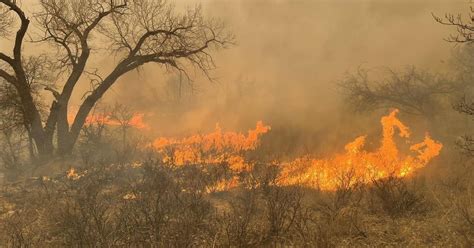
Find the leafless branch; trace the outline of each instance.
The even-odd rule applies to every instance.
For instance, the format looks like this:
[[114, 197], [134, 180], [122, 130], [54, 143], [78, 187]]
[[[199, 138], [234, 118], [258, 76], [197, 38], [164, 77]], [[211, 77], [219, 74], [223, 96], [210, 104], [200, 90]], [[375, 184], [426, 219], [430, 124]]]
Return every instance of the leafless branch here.
[[355, 109], [359, 111], [372, 110], [382, 108], [400, 108], [405, 112], [428, 117], [433, 115], [435, 109], [439, 107], [437, 104], [437, 98], [444, 96], [448, 96], [456, 92], [462, 91], [454, 81], [446, 77], [418, 71], [412, 67], [400, 72], [389, 69], [385, 70], [383, 77], [375, 80], [369, 77], [369, 71], [361, 68], [354, 74], [350, 74], [343, 80], [339, 84], [346, 98]]
[[474, 18], [472, 15], [474, 11], [473, 7], [470, 7], [469, 19], [463, 18], [462, 14], [453, 15], [455, 14], [445, 13], [444, 17], [440, 17], [432, 13], [432, 15], [436, 22], [440, 23], [440, 24], [453, 27], [457, 30], [456, 34], [453, 34], [446, 38], [445, 40], [449, 42], [460, 43], [471, 43], [474, 39]]
[[[56, 62], [53, 71], [58, 73], [64, 81], [60, 90], [56, 90], [55, 81], [60, 78], [57, 74], [49, 78], [44, 72], [48, 71], [40, 62], [51, 62], [40, 57], [22, 56], [22, 46], [29, 24], [29, 20], [20, 6], [9, 0], [0, 0], [0, 5], [16, 15], [21, 22], [16, 37], [12, 57], [0, 52], [0, 61], [11, 67], [0, 71], [0, 76], [10, 82], [15, 82], [29, 123], [34, 122], [36, 140], [40, 140], [51, 139], [56, 130], [59, 146], [66, 144], [66, 150], [71, 149], [87, 116], [96, 103], [115, 83], [123, 75], [133, 70], [137, 70], [146, 64], [156, 64], [166, 69], [174, 70], [192, 80], [188, 69], [193, 68], [212, 80], [209, 72], [216, 67], [210, 51], [221, 48], [233, 43], [233, 36], [227, 32], [222, 23], [204, 18], [200, 7], [191, 8], [180, 15], [166, 0], [73, 0], [69, 1], [59, 0], [40, 0], [39, 8], [33, 15], [40, 32], [36, 38], [31, 38], [34, 43], [46, 43], [57, 49], [57, 53], [53, 53]], [[79, 80], [84, 75], [90, 76], [92, 87], [91, 91], [87, 93], [72, 126], [68, 122], [68, 104]], [[117, 63], [109, 74], [104, 76], [97, 70], [92, 72], [88, 66], [92, 51], [96, 52], [109, 51], [116, 56]], [[41, 116], [41, 104], [33, 93], [38, 90], [31, 87], [41, 85], [41, 89], [52, 92], [55, 99], [51, 105], [45, 126]]]

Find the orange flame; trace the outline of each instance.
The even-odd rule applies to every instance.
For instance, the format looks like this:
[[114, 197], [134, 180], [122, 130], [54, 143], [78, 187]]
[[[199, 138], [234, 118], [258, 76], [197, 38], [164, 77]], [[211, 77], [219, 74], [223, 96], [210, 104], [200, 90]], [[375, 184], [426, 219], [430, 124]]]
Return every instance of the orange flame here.
[[74, 168], [70, 168], [67, 172], [66, 177], [71, 180], [76, 180], [80, 179], [83, 175], [77, 173], [77, 172]]
[[383, 137], [381, 143], [381, 147], [375, 151], [371, 152], [363, 150], [365, 143], [366, 136], [361, 136], [345, 146], [346, 153], [340, 154], [336, 154], [332, 158], [324, 159], [313, 159], [308, 156], [283, 164], [281, 173], [278, 182], [282, 185], [289, 185], [300, 184], [324, 190], [333, 190], [341, 186], [350, 186], [356, 183], [369, 183], [373, 180], [377, 180], [391, 176], [402, 177], [408, 176], [418, 169], [425, 167], [430, 160], [439, 155], [443, 145], [431, 139], [427, 133], [424, 140], [425, 141], [411, 146], [410, 150], [416, 153], [416, 155], [399, 155], [400, 152], [394, 140], [395, 131], [399, 130], [399, 136], [403, 138], [409, 138], [410, 135], [409, 130], [397, 117], [398, 110], [394, 110], [387, 116], [382, 117], [381, 121], [383, 128]]
[[181, 139], [167, 138], [158, 138], [153, 142], [153, 146], [162, 156], [162, 161], [167, 164], [171, 164], [179, 166], [190, 164], [219, 164], [226, 163], [230, 165], [232, 169], [238, 171], [248, 169], [249, 165], [242, 156], [242, 152], [256, 149], [259, 143], [260, 136], [266, 133], [270, 130], [270, 126], [265, 126], [262, 121], [258, 121], [255, 130], [249, 130], [247, 135], [234, 132], [223, 132], [219, 125], [217, 124], [214, 132], [203, 135], [195, 135]]
[[[281, 171], [277, 179], [277, 185], [300, 185], [323, 190], [334, 190], [341, 186], [346, 187], [359, 183], [367, 183], [390, 176], [403, 177], [411, 175], [417, 170], [426, 166], [434, 157], [438, 156], [442, 148], [442, 144], [434, 140], [427, 134], [421, 143], [410, 146], [410, 154], [401, 154], [394, 139], [396, 131], [401, 138], [407, 139], [411, 136], [409, 129], [397, 118], [398, 110], [394, 110], [388, 115], [381, 118], [381, 122], [383, 129], [383, 135], [380, 147], [374, 151], [364, 150], [367, 136], [360, 136], [345, 146], [345, 153], [337, 154], [325, 159], [315, 159], [308, 155], [296, 159], [292, 161], [279, 164]], [[153, 146], [161, 156], [163, 162], [170, 165], [181, 166], [192, 164], [228, 164], [234, 172], [240, 172], [251, 169], [254, 164], [245, 160], [243, 152], [257, 149], [261, 136], [268, 132], [271, 128], [258, 121], [255, 130], [249, 130], [247, 135], [234, 132], [224, 132], [217, 124], [215, 131], [204, 135], [193, 135], [182, 139], [166, 138], [159, 138], [154, 141]], [[236, 176], [229, 180], [223, 180], [210, 187], [209, 191], [220, 191], [235, 187], [239, 184], [239, 178]]]

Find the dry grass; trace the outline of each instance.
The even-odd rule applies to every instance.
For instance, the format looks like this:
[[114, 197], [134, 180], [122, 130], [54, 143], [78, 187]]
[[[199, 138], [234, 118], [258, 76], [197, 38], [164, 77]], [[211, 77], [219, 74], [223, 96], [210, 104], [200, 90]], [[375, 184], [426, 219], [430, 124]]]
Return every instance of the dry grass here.
[[79, 171], [80, 178], [73, 180], [60, 176], [53, 178], [36, 178], [3, 188], [1, 199], [0, 243], [7, 247], [220, 247], [363, 247], [371, 246], [396, 247], [434, 246], [439, 247], [470, 247], [473, 243], [473, 205], [471, 175], [460, 173], [468, 178], [454, 178], [446, 182], [429, 185], [417, 183], [415, 179], [403, 180], [392, 178], [375, 182], [370, 186], [342, 183], [336, 192], [323, 192], [297, 187], [279, 187], [273, 184], [278, 171], [275, 166], [259, 165], [245, 176], [247, 184], [227, 192], [205, 193], [209, 185], [229, 176], [224, 167], [212, 170], [205, 166], [191, 166], [172, 168], [148, 161], [139, 168], [123, 165], [94, 166], [84, 171]]

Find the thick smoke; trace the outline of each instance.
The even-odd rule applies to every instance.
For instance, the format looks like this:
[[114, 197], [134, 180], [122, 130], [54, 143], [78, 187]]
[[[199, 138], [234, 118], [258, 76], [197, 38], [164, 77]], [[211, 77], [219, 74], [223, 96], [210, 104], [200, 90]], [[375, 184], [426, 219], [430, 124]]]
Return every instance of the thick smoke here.
[[[153, 128], [153, 135], [174, 135], [212, 129], [217, 122], [227, 129], [247, 130], [253, 126], [257, 120], [261, 120], [277, 129], [281, 126], [289, 137], [311, 139], [322, 136], [337, 136], [344, 125], [344, 132], [352, 132], [345, 125], [352, 117], [341, 111], [340, 102], [341, 97], [336, 85], [347, 71], [352, 71], [361, 66], [370, 68], [380, 66], [398, 67], [412, 65], [436, 70], [444, 67], [452, 46], [443, 40], [450, 30], [434, 22], [431, 13], [442, 15], [446, 12], [463, 12], [469, 5], [463, 1], [394, 1], [366, 0], [362, 1], [270, 0], [205, 0], [200, 2], [206, 16], [223, 20], [236, 36], [236, 44], [229, 49], [214, 52], [217, 69], [210, 74], [216, 80], [210, 81], [198, 73], [190, 72], [192, 84], [183, 77], [156, 67], [146, 67], [140, 71], [124, 76], [106, 96], [102, 104], [124, 103], [135, 110], [147, 113], [146, 119]], [[110, 70], [107, 66], [113, 58], [109, 56], [90, 65]], [[177, 0], [177, 9], [200, 4], [193, 0]], [[86, 91], [89, 87], [88, 80], [84, 78], [80, 87]], [[73, 105], [80, 102], [83, 92], [75, 96]], [[368, 130], [359, 130], [364, 134]]]
[[[434, 23], [431, 12], [442, 14], [447, 11], [465, 7], [465, 4], [450, 2], [418, 1], [284, 1], [227, 1], [209, 0], [202, 3], [207, 15], [223, 19], [236, 36], [237, 44], [228, 50], [216, 52], [216, 61], [218, 69], [211, 73], [217, 79], [213, 83], [198, 75], [193, 75], [194, 90], [190, 90], [186, 81], [182, 79], [181, 96], [177, 93], [180, 81], [178, 76], [165, 73], [150, 67], [139, 75], [131, 75], [123, 79], [108, 97], [126, 100], [131, 104], [151, 112], [172, 112], [179, 116], [171, 129], [181, 126], [189, 128], [201, 128], [217, 121], [231, 127], [252, 125], [258, 118], [274, 124], [282, 123], [301, 126], [314, 126], [328, 118], [338, 104], [339, 94], [335, 83], [347, 72], [361, 66], [385, 66], [398, 67], [408, 65], [435, 68], [442, 67], [450, 52], [450, 45], [443, 41], [447, 33], [445, 28]], [[156, 125], [166, 129], [161, 123], [166, 123], [162, 116], [157, 116]], [[195, 1], [179, 1], [181, 5], [193, 4]], [[164, 108], [171, 108], [176, 111], [165, 111]], [[189, 104], [185, 108], [179, 106]]]

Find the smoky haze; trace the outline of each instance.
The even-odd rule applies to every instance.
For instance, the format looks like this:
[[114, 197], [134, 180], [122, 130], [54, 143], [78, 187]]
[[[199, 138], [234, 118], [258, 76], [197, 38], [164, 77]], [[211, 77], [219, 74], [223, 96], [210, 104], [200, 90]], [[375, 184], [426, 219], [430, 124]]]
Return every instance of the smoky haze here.
[[[256, 121], [261, 120], [275, 128], [284, 127], [290, 130], [311, 130], [317, 135], [337, 132], [341, 124], [340, 95], [335, 84], [349, 71], [353, 71], [360, 66], [371, 67], [386, 66], [395, 68], [411, 65], [436, 70], [444, 68], [444, 61], [448, 59], [452, 46], [443, 40], [451, 30], [435, 23], [430, 13], [441, 15], [447, 12], [463, 12], [469, 5], [463, 1], [397, 1], [363, 0], [359, 1], [275, 0], [206, 0], [199, 2], [192, 0], [177, 0], [177, 8], [201, 4], [206, 16], [223, 20], [236, 36], [236, 44], [229, 49], [214, 52], [217, 69], [210, 73], [214, 80], [210, 81], [198, 73], [190, 73], [193, 83], [187, 82], [186, 78], [156, 67], [146, 67], [139, 72], [133, 72], [123, 77], [105, 97], [102, 103], [109, 104], [120, 102], [130, 106], [133, 110], [147, 113], [146, 120], [152, 127], [152, 136], [171, 135], [211, 130], [217, 122], [226, 129], [246, 130], [253, 127]], [[96, 66], [106, 68], [112, 58], [108, 57], [95, 62]], [[82, 91], [73, 98], [73, 105], [80, 102]], [[89, 86], [85, 78], [80, 87], [86, 91]]]
[[[201, 3], [208, 17], [215, 17], [224, 20], [236, 36], [236, 45], [227, 50], [217, 52], [215, 58], [218, 68], [210, 74], [217, 80], [211, 82], [198, 75], [193, 75], [195, 89], [191, 92], [186, 82], [182, 82], [181, 97], [176, 93], [179, 82], [178, 76], [149, 68], [138, 75], [130, 75], [123, 79], [108, 96], [109, 100], [116, 98], [125, 99], [136, 108], [155, 113], [151, 121], [160, 134], [166, 135], [213, 128], [216, 121], [226, 128], [249, 129], [260, 119], [274, 126], [284, 125], [297, 127], [317, 128], [334, 118], [334, 110], [338, 107], [340, 96], [335, 84], [346, 72], [355, 70], [358, 66], [373, 67], [381, 66], [398, 67], [409, 65], [436, 69], [444, 66], [443, 62], [449, 56], [452, 46], [443, 40], [450, 31], [434, 22], [431, 13], [460, 12], [468, 5], [461, 1], [352, 1], [236, 0], [208, 0]], [[196, 1], [177, 1], [179, 6], [193, 5]]]

